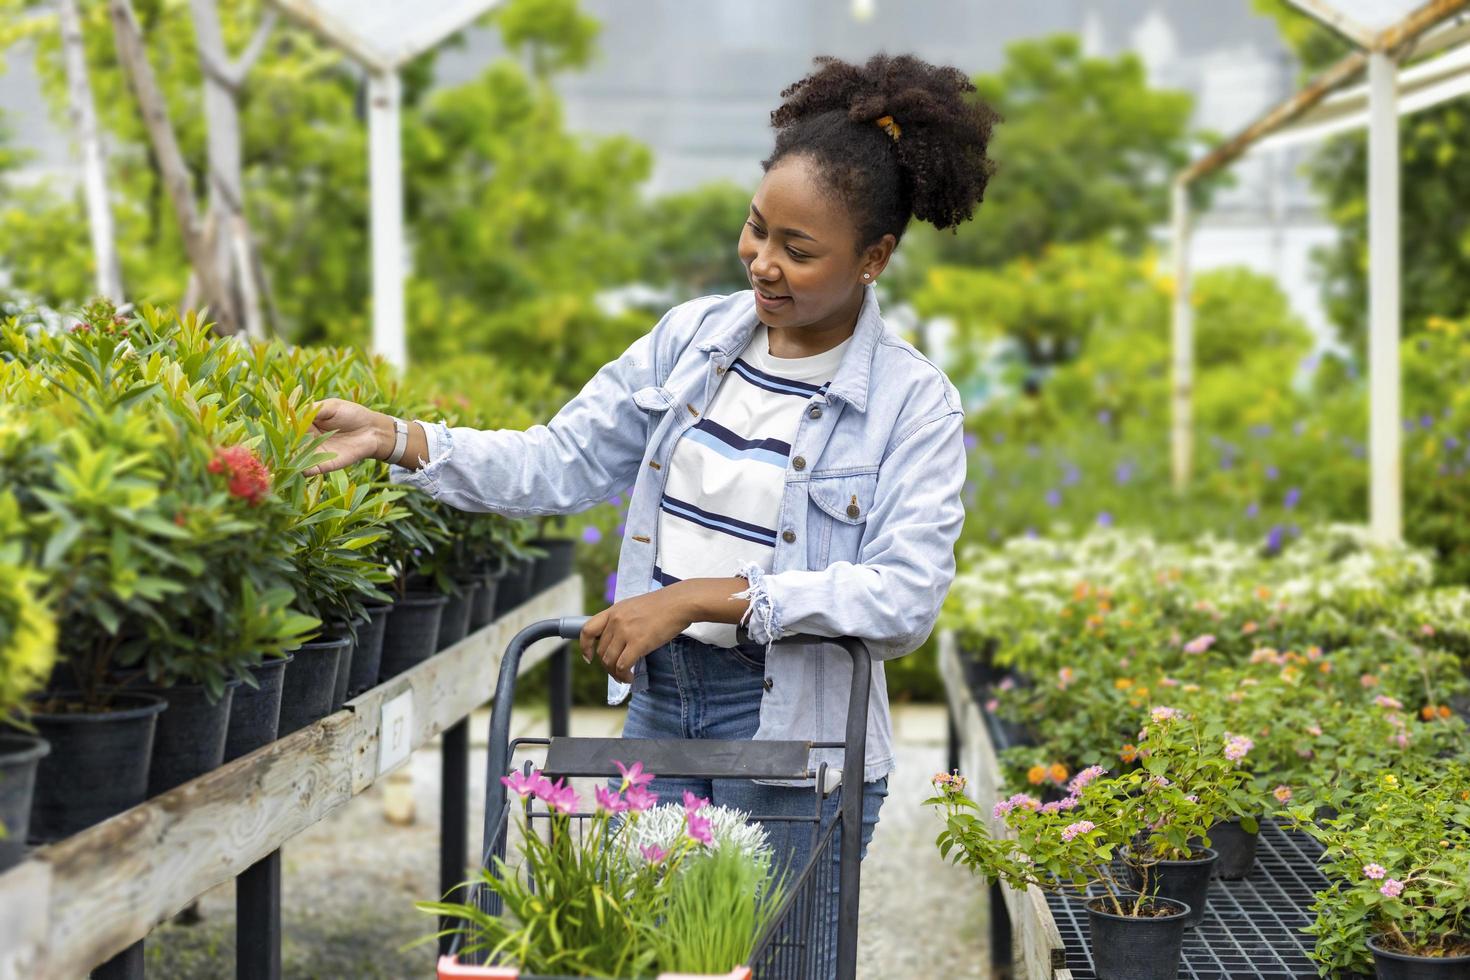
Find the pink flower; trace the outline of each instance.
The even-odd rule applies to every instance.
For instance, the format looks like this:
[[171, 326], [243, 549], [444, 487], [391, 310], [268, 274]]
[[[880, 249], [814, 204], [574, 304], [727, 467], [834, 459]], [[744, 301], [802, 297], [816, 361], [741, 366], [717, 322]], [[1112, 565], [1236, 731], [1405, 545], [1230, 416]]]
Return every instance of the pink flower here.
[[628, 812], [641, 813], [656, 805], [659, 798], [659, 794], [652, 792], [641, 786], [635, 786], [626, 791], [623, 798]]
[[705, 846], [710, 846], [713, 842], [712, 825], [710, 819], [695, 812], [686, 812], [687, 833], [691, 839]]
[[641, 853], [647, 862], [652, 863], [657, 863], [663, 860], [667, 856], [667, 852], [662, 848], [656, 844], [649, 844], [640, 846]]
[[1384, 882], [1379, 889], [1380, 893], [1389, 898], [1396, 898], [1401, 895], [1404, 887], [1403, 883], [1395, 879], [1390, 878]]
[[515, 772], [508, 776], [501, 777], [500, 782], [523, 799], [528, 796], [534, 795], [540, 798], [542, 794], [542, 784], [549, 785], [549, 781], [538, 771], [533, 771], [528, 775], [520, 771]]
[[1314, 737], [1321, 737], [1323, 733], [1322, 728], [1318, 725], [1314, 724], [1307, 727], [1307, 732]]
[[1058, 688], [1064, 690], [1070, 685], [1074, 677], [1074, 672], [1072, 668], [1068, 667], [1061, 667], [1058, 672]]
[[596, 803], [599, 810], [614, 814], [623, 812], [628, 809], [628, 804], [619, 793], [610, 790], [604, 786], [598, 786], [595, 790]]
[[1238, 735], [1229, 738], [1224, 749], [1224, 755], [1229, 761], [1237, 762], [1244, 758], [1249, 751], [1254, 748], [1254, 742], [1248, 736]]
[[1183, 648], [1183, 652], [1190, 654], [1202, 654], [1209, 650], [1216, 641], [1216, 637], [1212, 634], [1203, 634], [1187, 642]]
[[1165, 687], [1179, 687], [1181, 682], [1171, 677], [1164, 676], [1159, 682], [1160, 686]]
[[1385, 695], [1379, 695], [1374, 698], [1374, 703], [1378, 706], [1384, 708], [1398, 710], [1403, 708], [1403, 704], [1398, 699]]
[[1068, 785], [1069, 792], [1074, 796], [1081, 793], [1083, 789], [1093, 781], [1107, 772], [1103, 766], [1094, 765], [1086, 768], [1076, 774]]
[[1080, 798], [1075, 795], [1070, 795], [1059, 801], [1054, 801], [1044, 804], [1040, 808], [1040, 813], [1052, 814], [1073, 809], [1080, 803]]
[[1386, 877], [1387, 873], [1387, 869], [1376, 863], [1371, 863], [1363, 866], [1362, 872], [1365, 877], [1375, 880], [1380, 880]]
[[653, 774], [644, 772], [642, 762], [636, 762], [629, 768], [619, 761], [613, 760], [623, 778], [621, 789], [625, 790], [631, 787], [644, 787], [655, 778]]
[[537, 794], [552, 812], [565, 814], [573, 812], [578, 808], [579, 802], [578, 796], [572, 786], [565, 784], [564, 780], [558, 780], [554, 783], [547, 783], [543, 790]]
[[1435, 627], [1427, 623], [1420, 626], [1420, 633], [1425, 636], [1434, 636], [1436, 632]]
[[1015, 794], [1011, 798], [999, 802], [993, 807], [992, 814], [997, 820], [1014, 810], [1019, 809], [1026, 811], [1036, 811], [1042, 808], [1040, 801], [1026, 794]]
[[1277, 801], [1284, 804], [1290, 801], [1293, 796], [1293, 792], [1288, 785], [1278, 785], [1272, 792]]
[[1015, 688], [1015, 681], [1013, 677], [1007, 676], [1001, 680], [998, 686], [998, 690], [1003, 691], [1009, 691]]
[[246, 500], [253, 506], [260, 503], [271, 488], [271, 473], [264, 463], [247, 447], [238, 445], [217, 449], [215, 456], [207, 466], [208, 472], [228, 475], [228, 492], [233, 496]]
[[1093, 822], [1084, 820], [1067, 826], [1062, 832], [1061, 836], [1064, 841], [1069, 842], [1073, 840], [1078, 836], [1088, 833], [1095, 829], [1095, 825]]
[[999, 700], [993, 697], [988, 699], [984, 703], [984, 709], [989, 714], [995, 714], [999, 707]]
[[1150, 718], [1155, 722], [1161, 722], [1178, 718], [1180, 714], [1178, 710], [1170, 707], [1157, 707], [1151, 710]]
[[693, 814], [704, 808], [710, 802], [708, 799], [697, 797], [689, 790], [685, 790], [683, 794], [683, 804], [687, 814]]

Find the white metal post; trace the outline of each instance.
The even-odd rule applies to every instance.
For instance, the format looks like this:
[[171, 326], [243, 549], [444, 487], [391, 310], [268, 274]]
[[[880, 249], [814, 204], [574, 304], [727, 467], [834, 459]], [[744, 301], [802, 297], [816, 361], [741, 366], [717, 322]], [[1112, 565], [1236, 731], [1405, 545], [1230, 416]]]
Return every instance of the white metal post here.
[[373, 313], [373, 350], [401, 369], [407, 364], [404, 319], [404, 232], [400, 116], [400, 82], [396, 72], [370, 71], [368, 88], [370, 161]]
[[1377, 50], [1369, 54], [1369, 168], [1369, 390], [1370, 530], [1375, 539], [1386, 543], [1397, 542], [1402, 536], [1400, 325], [1401, 252], [1400, 247], [1400, 174], [1397, 99], [1397, 66], [1392, 56]]
[[1171, 448], [1173, 485], [1177, 492], [1187, 488], [1191, 476], [1193, 443], [1192, 420], [1192, 383], [1194, 362], [1193, 313], [1191, 294], [1189, 255], [1190, 247], [1190, 219], [1187, 183], [1176, 179], [1172, 191], [1172, 257], [1174, 268], [1174, 294], [1172, 324], [1172, 411]]
[[68, 88], [68, 103], [73, 129], [81, 150], [85, 199], [96, 270], [95, 285], [98, 295], [119, 303], [123, 302], [119, 260], [115, 246], [113, 222], [108, 199], [104, 156], [86, 64], [81, 21], [77, 0], [62, 0], [57, 5]]

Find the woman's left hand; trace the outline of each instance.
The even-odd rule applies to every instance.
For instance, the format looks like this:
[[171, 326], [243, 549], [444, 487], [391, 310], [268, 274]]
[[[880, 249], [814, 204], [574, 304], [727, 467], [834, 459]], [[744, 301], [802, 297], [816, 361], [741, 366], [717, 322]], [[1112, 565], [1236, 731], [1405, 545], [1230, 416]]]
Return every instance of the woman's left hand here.
[[590, 664], [595, 657], [613, 679], [630, 684], [634, 665], [645, 656], [682, 633], [693, 621], [675, 585], [618, 602], [590, 618], [583, 628], [579, 638], [585, 660]]

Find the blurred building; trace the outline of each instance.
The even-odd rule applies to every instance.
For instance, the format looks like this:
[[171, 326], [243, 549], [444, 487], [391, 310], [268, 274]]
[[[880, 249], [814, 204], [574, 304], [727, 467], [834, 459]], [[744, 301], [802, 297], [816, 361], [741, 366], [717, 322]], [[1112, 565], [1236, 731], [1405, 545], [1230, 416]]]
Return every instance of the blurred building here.
[[[1131, 50], [1142, 56], [1154, 84], [1184, 89], [1195, 95], [1199, 126], [1227, 135], [1293, 89], [1297, 68], [1270, 20], [1251, 13], [1249, 0], [1050, 0], [1029, 5], [1000, 0], [583, 0], [583, 6], [603, 23], [600, 58], [589, 71], [559, 80], [569, 126], [595, 133], [627, 133], [650, 145], [656, 157], [652, 192], [679, 190], [720, 178], [751, 186], [772, 143], [768, 120], [783, 87], [808, 72], [814, 55], [828, 54], [857, 59], [879, 50], [913, 53], [976, 73], [1000, 68], [1006, 45], [1019, 38], [1062, 32], [1080, 35], [1089, 53], [1112, 56]], [[1249, 157], [1232, 167], [1236, 185], [1221, 192], [1196, 238], [1195, 255], [1199, 268], [1238, 263], [1275, 274], [1309, 323], [1321, 331], [1326, 325], [1308, 263], [1311, 247], [1335, 237], [1298, 170], [1305, 150]], [[65, 133], [49, 121], [27, 53], [19, 52], [0, 81], [0, 108], [18, 143], [35, 153], [24, 177], [69, 176], [75, 167]], [[441, 83], [450, 84], [476, 75], [499, 48], [495, 33], [477, 29], [462, 47], [444, 49], [438, 63]]]

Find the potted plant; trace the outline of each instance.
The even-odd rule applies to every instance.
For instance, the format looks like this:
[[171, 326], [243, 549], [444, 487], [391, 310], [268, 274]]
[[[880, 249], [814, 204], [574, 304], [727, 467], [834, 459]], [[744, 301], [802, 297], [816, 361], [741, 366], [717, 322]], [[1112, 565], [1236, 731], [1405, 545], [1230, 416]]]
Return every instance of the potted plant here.
[[28, 833], [37, 765], [51, 748], [45, 740], [36, 736], [25, 719], [28, 699], [44, 685], [51, 672], [55, 657], [56, 627], [49, 609], [38, 592], [44, 581], [38, 573], [20, 564], [20, 512], [13, 495], [0, 489], [0, 872], [19, 862], [23, 854]]
[[1317, 937], [1314, 955], [1325, 970], [1373, 972], [1382, 980], [1428, 980], [1470, 976], [1470, 768], [1463, 761], [1444, 762], [1431, 773], [1417, 777], [1381, 771], [1366, 784], [1349, 813], [1318, 823], [1311, 805], [1299, 805], [1286, 811], [1298, 827], [1325, 845], [1321, 867], [1334, 886], [1316, 895], [1316, 921], [1307, 931]]
[[[1152, 778], [1140, 770], [1112, 777], [1098, 765], [1074, 775], [1065, 798], [1047, 803], [1023, 793], [996, 804], [989, 816], [977, 813], [977, 805], [964, 792], [965, 780], [957, 774], [939, 774], [934, 781], [937, 794], [925, 802], [940, 809], [946, 822], [937, 840], [942, 855], [973, 870], [991, 883], [999, 881], [1018, 891], [1033, 887], [1056, 892], [1072, 891], [1086, 904], [1092, 937], [1091, 949], [1096, 975], [1103, 980], [1171, 980], [1178, 975], [1185, 925], [1191, 908], [1181, 901], [1134, 889], [1114, 860], [1123, 848], [1151, 831], [1137, 803], [1145, 782]], [[1178, 795], [1177, 806], [1186, 805], [1176, 788], [1158, 787], [1159, 797]]]
[[[516, 971], [568, 976], [642, 976], [666, 973], [748, 976], [738, 965], [748, 960], [756, 940], [782, 903], [784, 887], [771, 873], [771, 854], [761, 827], [748, 824], [746, 814], [716, 807], [686, 792], [683, 803], [654, 808], [658, 797], [645, 788], [652, 776], [635, 763], [616, 788], [597, 786], [595, 812], [589, 817], [573, 817], [581, 809], [575, 792], [561, 781], [554, 783], [533, 770], [502, 779], [524, 803], [520, 868], [499, 860], [474, 883], [500, 897], [504, 912], [489, 916], [475, 904], [460, 902], [420, 902], [418, 909], [460, 923], [419, 942], [456, 934], [462, 940], [459, 956], [440, 959], [440, 978], [514, 976]], [[550, 827], [545, 834], [527, 831], [526, 820], [533, 806]], [[573, 832], [575, 819], [587, 819], [585, 832]], [[476, 966], [460, 960], [488, 960], [497, 966]]]

